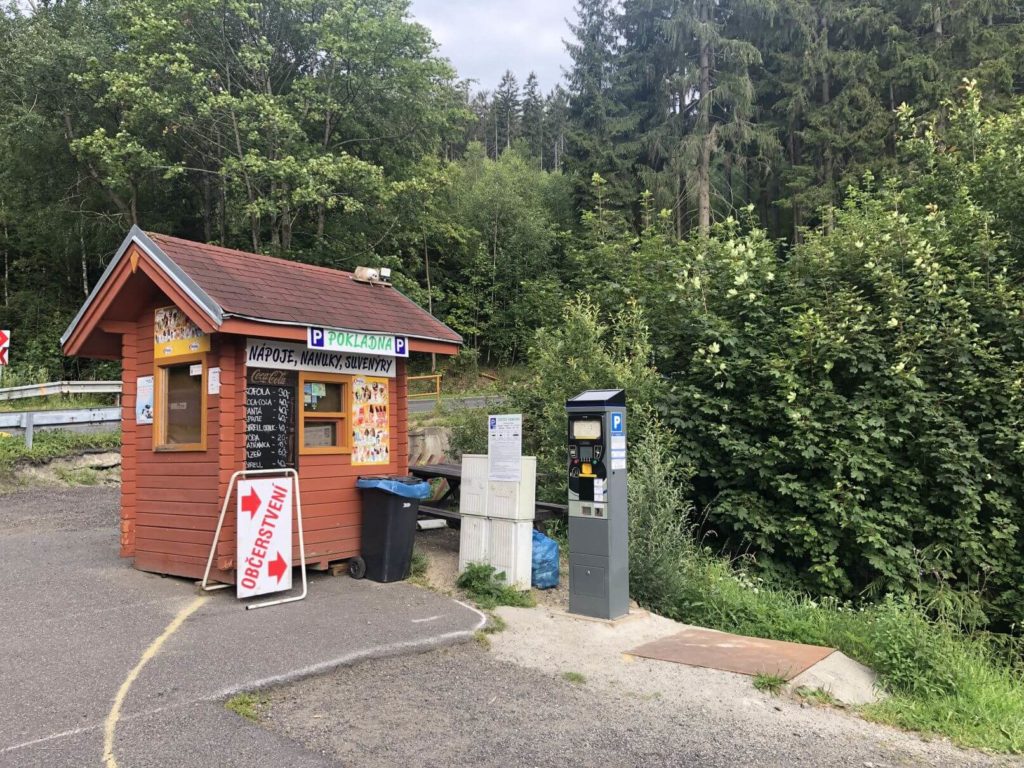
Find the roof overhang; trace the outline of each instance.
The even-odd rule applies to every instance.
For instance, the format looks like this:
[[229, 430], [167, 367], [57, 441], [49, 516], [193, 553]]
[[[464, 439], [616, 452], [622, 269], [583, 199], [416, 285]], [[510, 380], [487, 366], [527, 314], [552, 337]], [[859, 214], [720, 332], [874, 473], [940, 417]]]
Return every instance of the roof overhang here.
[[[121, 285], [134, 247], [147, 257], [148, 263], [142, 267], [156, 283], [174, 298], [181, 298], [186, 306], [201, 314], [206, 322], [200, 322], [199, 326], [209, 326], [208, 330], [217, 330], [223, 321], [224, 313], [222, 308], [176, 264], [137, 226], [133, 226], [77, 314], [61, 337], [61, 346], [66, 354], [77, 354], [88, 334], [100, 327], [103, 319], [102, 311], [112, 298], [112, 294]], [[131, 272], [135, 271], [136, 265], [131, 265]], [[154, 270], [146, 269], [150, 264]]]
[[[274, 339], [306, 342], [307, 325], [295, 322], [286, 322], [228, 313], [138, 226], [133, 226], [83, 305], [60, 339], [64, 354], [73, 355], [81, 354], [88, 341], [89, 347], [84, 354], [100, 357], [117, 357], [112, 348], [113, 323], [105, 316], [118, 292], [123, 289], [130, 276], [141, 270], [161, 290], [180, 306], [204, 332], [220, 332]], [[451, 355], [458, 354], [462, 341], [408, 335], [410, 351]]]

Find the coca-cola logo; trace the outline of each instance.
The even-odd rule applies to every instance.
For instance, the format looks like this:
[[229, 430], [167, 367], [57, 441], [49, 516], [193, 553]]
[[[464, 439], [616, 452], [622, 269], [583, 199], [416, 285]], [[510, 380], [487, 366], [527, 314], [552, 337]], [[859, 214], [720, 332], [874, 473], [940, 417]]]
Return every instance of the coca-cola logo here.
[[250, 370], [250, 381], [254, 384], [259, 384], [281, 386], [288, 386], [288, 379], [287, 372], [279, 370], [258, 369]]

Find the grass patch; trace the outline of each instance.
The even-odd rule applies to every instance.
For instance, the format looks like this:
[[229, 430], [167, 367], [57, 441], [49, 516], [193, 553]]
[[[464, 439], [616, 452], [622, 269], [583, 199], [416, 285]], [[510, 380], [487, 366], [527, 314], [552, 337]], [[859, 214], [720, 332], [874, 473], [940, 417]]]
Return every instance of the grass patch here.
[[425, 578], [427, 571], [429, 562], [427, 556], [422, 552], [418, 550], [414, 550], [412, 554], [410, 569], [410, 576], [416, 578]]
[[225, 707], [229, 710], [242, 717], [254, 722], [259, 722], [269, 703], [269, 699], [262, 695], [255, 693], [239, 693], [227, 700]]
[[758, 673], [753, 680], [753, 685], [757, 690], [768, 693], [772, 695], [778, 695], [784, 688], [786, 684], [786, 680], [782, 677], [778, 675], [765, 673]]
[[474, 632], [474, 639], [477, 643], [479, 645], [486, 650], [490, 649], [491, 645], [491, 641], [489, 636], [485, 629], [481, 629]]
[[76, 469], [60, 469], [56, 473], [60, 480], [70, 485], [94, 486], [98, 484], [100, 480], [100, 475], [96, 470], [86, 467]]
[[586, 683], [586, 677], [581, 673], [574, 671], [567, 671], [562, 673], [562, 678], [569, 683], [576, 685], [582, 685]]
[[495, 634], [504, 631], [507, 627], [507, 622], [499, 615], [492, 613], [488, 613], [488, 619], [487, 624], [480, 630], [488, 634]]
[[40, 411], [109, 407], [116, 404], [116, 395], [53, 395], [44, 397], [0, 401], [0, 412]]
[[531, 592], [522, 592], [504, 583], [505, 576], [504, 572], [497, 572], [493, 566], [481, 563], [470, 563], [457, 581], [457, 586], [462, 589], [484, 610], [491, 610], [500, 605], [506, 605], [520, 607], [532, 607], [536, 604]]
[[830, 692], [820, 688], [811, 688], [802, 686], [794, 691], [798, 697], [807, 702], [821, 706], [826, 706], [835, 707], [842, 705]]
[[121, 441], [120, 432], [88, 433], [71, 432], [62, 430], [36, 431], [32, 449], [28, 450], [22, 437], [0, 434], [0, 475], [9, 474], [17, 463], [23, 461], [39, 464], [60, 458], [94, 450], [119, 450]]
[[816, 600], [751, 576], [740, 563], [725, 560], [695, 538], [692, 511], [684, 506], [679, 467], [672, 462], [671, 439], [661, 434], [638, 444], [633, 450], [629, 490], [631, 591], [640, 604], [677, 621], [750, 636], [834, 647], [877, 671], [889, 699], [860, 710], [868, 719], [926, 733], [947, 736], [959, 745], [1012, 753], [1024, 752], [1024, 651], [1018, 638], [960, 631], [951, 621], [933, 621], [912, 596], [888, 596], [876, 603], [855, 606], [828, 599]]

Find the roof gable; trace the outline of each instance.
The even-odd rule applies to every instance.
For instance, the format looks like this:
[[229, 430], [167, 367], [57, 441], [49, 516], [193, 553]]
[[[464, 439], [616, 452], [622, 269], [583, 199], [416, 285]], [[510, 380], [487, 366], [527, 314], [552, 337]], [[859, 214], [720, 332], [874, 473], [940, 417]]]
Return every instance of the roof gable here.
[[215, 330], [231, 318], [298, 327], [315, 326], [391, 334], [447, 344], [462, 344], [460, 336], [391, 286], [356, 281], [350, 273], [186, 240], [155, 233], [148, 233], [133, 227], [77, 315], [61, 338], [62, 346], [83, 330], [80, 326], [91, 317], [90, 313], [115, 284], [114, 275], [135, 244], [169, 282], [173, 290], [178, 291], [206, 317]]

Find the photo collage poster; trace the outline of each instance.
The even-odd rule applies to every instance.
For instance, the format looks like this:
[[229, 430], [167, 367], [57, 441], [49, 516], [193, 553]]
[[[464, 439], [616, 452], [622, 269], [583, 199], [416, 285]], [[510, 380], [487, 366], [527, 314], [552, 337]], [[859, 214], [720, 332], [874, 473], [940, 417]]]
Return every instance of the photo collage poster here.
[[352, 379], [352, 415], [353, 425], [352, 464], [357, 466], [390, 464], [389, 410], [389, 398], [388, 379], [358, 376]]

